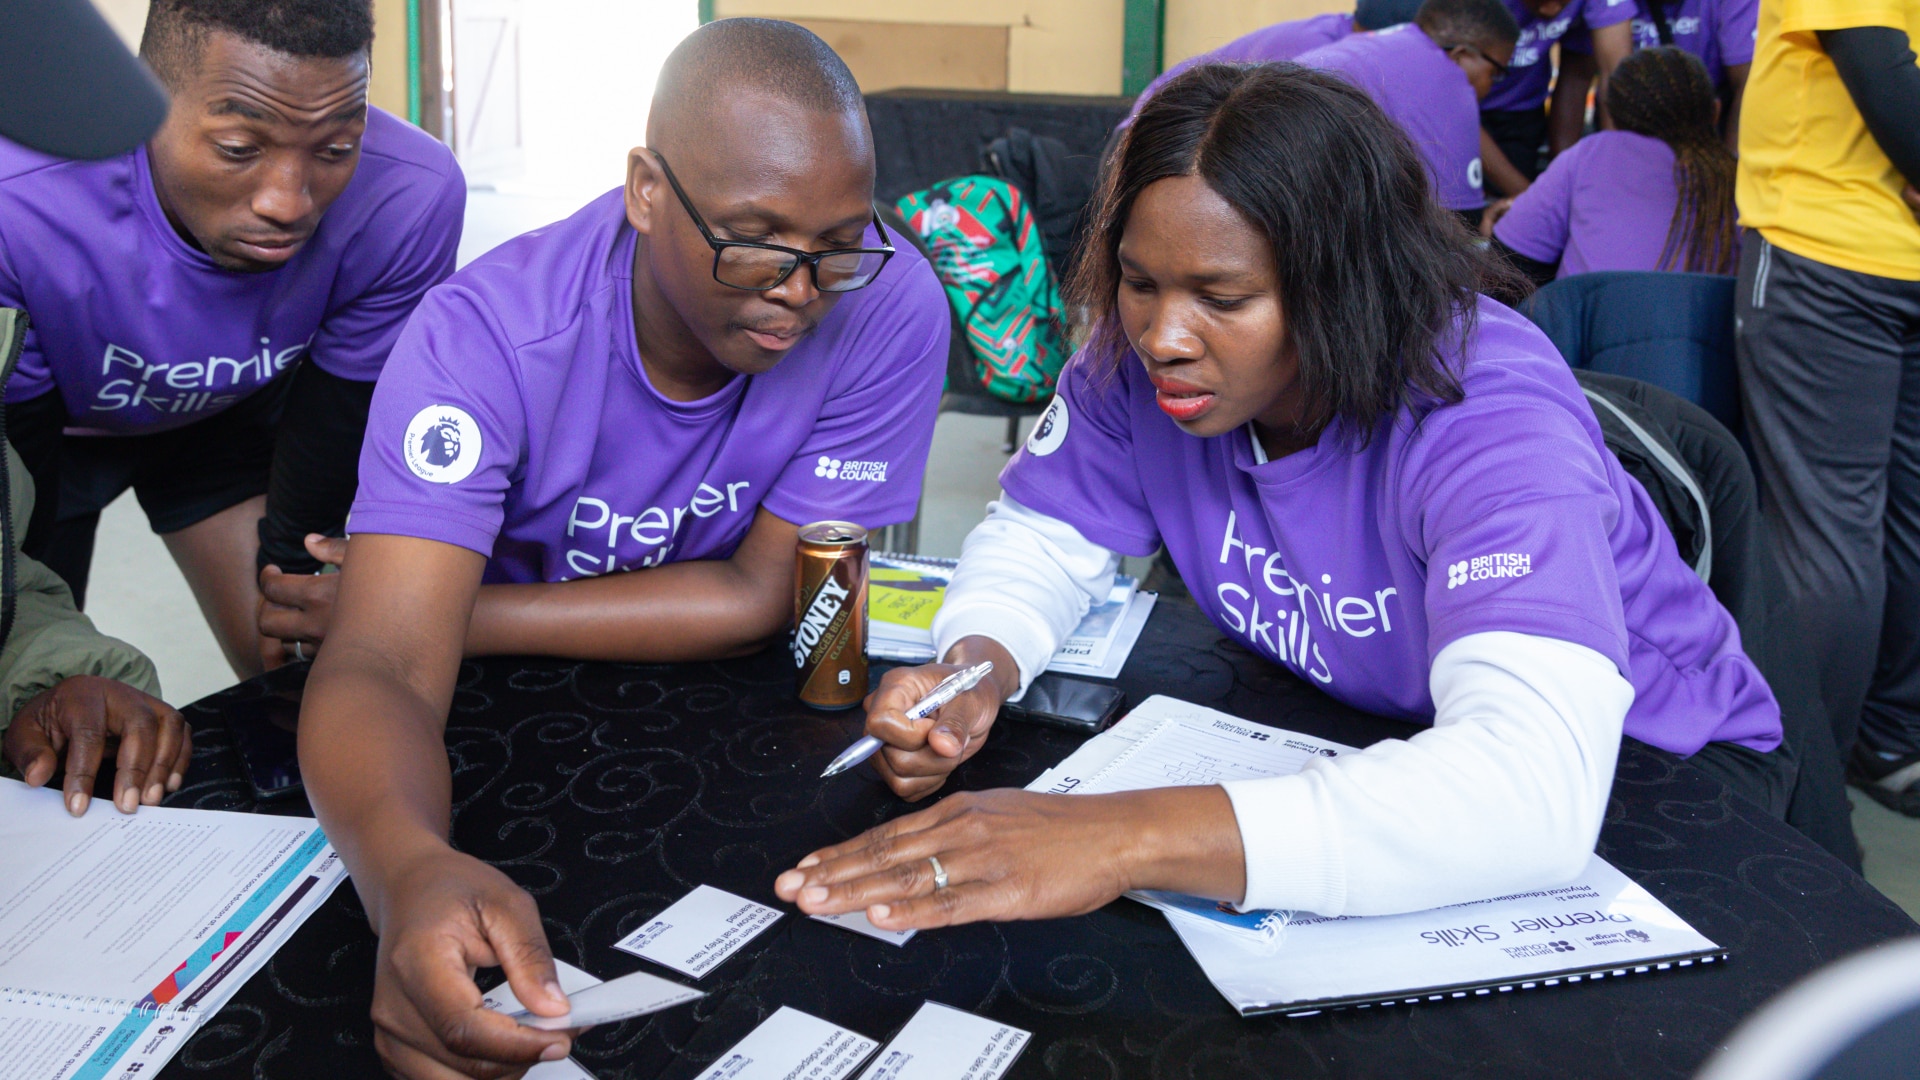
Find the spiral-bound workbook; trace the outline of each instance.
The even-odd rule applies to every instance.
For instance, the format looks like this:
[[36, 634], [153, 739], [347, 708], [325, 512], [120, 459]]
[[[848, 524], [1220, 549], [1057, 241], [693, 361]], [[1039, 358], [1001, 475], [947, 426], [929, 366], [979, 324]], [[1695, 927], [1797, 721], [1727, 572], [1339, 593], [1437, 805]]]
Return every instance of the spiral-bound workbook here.
[[[1725, 960], [1727, 953], [1596, 854], [1576, 879], [1549, 887], [1403, 915], [1326, 917], [1307, 912], [1251, 911], [1178, 894], [1128, 894], [1163, 911], [1211, 982], [1243, 1016], [1274, 1012], [1300, 1015], [1328, 1009], [1486, 995]], [[1361, 752], [1350, 747], [1240, 718], [1157, 694], [1029, 785], [1028, 790], [1064, 794], [1088, 794], [1287, 776], [1315, 761]]]
[[155, 1074], [201, 1023], [254, 974], [346, 875], [315, 820], [304, 818], [148, 807], [123, 816], [107, 800], [95, 799], [81, 819], [68, 815], [58, 792], [0, 779], [0, 1049], [0, 1080], [130, 1080]]

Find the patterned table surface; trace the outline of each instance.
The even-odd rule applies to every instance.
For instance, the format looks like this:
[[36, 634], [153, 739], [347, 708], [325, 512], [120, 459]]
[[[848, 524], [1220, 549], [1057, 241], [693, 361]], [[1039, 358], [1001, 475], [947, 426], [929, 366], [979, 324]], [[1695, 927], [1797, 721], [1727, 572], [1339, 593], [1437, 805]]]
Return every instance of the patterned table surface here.
[[[1598, 851], [1732, 953], [1728, 963], [1459, 1001], [1330, 1013], [1303, 1019], [1240, 1019], [1214, 991], [1159, 914], [1124, 899], [1083, 918], [926, 931], [900, 949], [790, 913], [698, 984], [709, 996], [691, 1006], [590, 1031], [574, 1055], [601, 1079], [693, 1076], [778, 1007], [789, 1004], [884, 1041], [929, 997], [1033, 1031], [1013, 1077], [1687, 1077], [1742, 1017], [1788, 983], [1830, 960], [1920, 928], [1888, 900], [1813, 844], [1670, 755], [1632, 742], [1625, 746]], [[496, 658], [464, 665], [447, 736], [455, 776], [454, 842], [496, 864], [538, 898], [555, 955], [606, 979], [651, 966], [611, 945], [703, 882], [776, 906], [771, 880], [810, 849], [850, 836], [905, 809], [865, 768], [825, 783], [814, 778], [856, 732], [856, 715], [814, 713], [796, 703], [783, 649], [722, 663], [657, 667]], [[353, 891], [347, 885], [188, 1043], [163, 1076], [338, 1079], [379, 1074], [368, 1015], [375, 944]], [[1412, 729], [1348, 710], [1222, 637], [1190, 604], [1160, 604], [1120, 681], [1132, 702], [1163, 692], [1255, 720], [1361, 745]], [[254, 810], [221, 715], [298, 697], [305, 669], [289, 668], [195, 704], [195, 767], [171, 805]], [[950, 786], [961, 789], [1024, 785], [1080, 741], [1067, 732], [1006, 722]], [[308, 813], [298, 799], [262, 811]]]

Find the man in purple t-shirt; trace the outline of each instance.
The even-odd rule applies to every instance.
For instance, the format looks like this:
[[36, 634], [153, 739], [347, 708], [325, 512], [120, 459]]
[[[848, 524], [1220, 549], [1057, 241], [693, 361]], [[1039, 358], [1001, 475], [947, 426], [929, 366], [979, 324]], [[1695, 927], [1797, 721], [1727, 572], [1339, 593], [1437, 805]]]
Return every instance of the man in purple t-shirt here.
[[464, 203], [464, 180], [445, 146], [366, 103], [372, 13], [368, 0], [270, 0], [242, 5], [204, 0], [161, 0], [150, 10], [142, 52], [171, 95], [169, 119], [147, 145], [100, 162], [63, 161], [0, 143], [0, 306], [25, 309], [32, 323], [6, 392], [9, 432], [43, 495], [25, 547], [60, 572], [83, 601], [98, 512], [130, 486], [181, 567], [235, 672], [251, 674], [282, 651], [257, 631], [259, 553], [284, 566], [304, 558], [303, 536], [341, 529], [354, 489], [357, 454], [372, 385], [403, 322], [425, 291], [452, 270]]
[[760, 648], [790, 623], [796, 538], [802, 524], [832, 518], [878, 528], [913, 515], [944, 378], [951, 314], [929, 264], [879, 223], [872, 199], [876, 158], [858, 86], [821, 39], [792, 23], [734, 18], [706, 24], [677, 47], [661, 71], [644, 146], [631, 152], [626, 183], [565, 221], [503, 245], [431, 292], [400, 337], [373, 400], [347, 554], [324, 646], [305, 691], [300, 727], [302, 772], [315, 809], [348, 866], [382, 943], [375, 984], [376, 1044], [389, 1068], [404, 1075], [472, 1074], [478, 1062], [523, 1066], [566, 1051], [566, 1035], [532, 1030], [483, 1009], [469, 972], [501, 962], [519, 999], [543, 1014], [565, 1011], [534, 903], [506, 875], [446, 845], [449, 773], [443, 733], [461, 655], [511, 653], [660, 662], [733, 656]]
[[1489, 94], [1513, 57], [1519, 28], [1501, 0], [1425, 0], [1412, 22], [1373, 33], [1351, 35], [1336, 43], [1300, 54], [1298, 63], [1339, 73], [1367, 93], [1412, 140], [1430, 170], [1439, 204], [1474, 219], [1485, 204], [1480, 146], [1479, 102]]
[[[1552, 49], [1572, 29], [1583, 26], [1599, 42], [1604, 55], [1623, 56], [1632, 46], [1626, 24], [1631, 14], [1631, 5], [1608, 6], [1605, 0], [1503, 0], [1519, 25], [1519, 38], [1507, 73], [1481, 103], [1482, 150], [1488, 187], [1508, 198], [1521, 193], [1541, 171], [1540, 150], [1549, 137], [1549, 116], [1546, 105], [1553, 76]], [[1585, 116], [1584, 83], [1578, 99], [1556, 93], [1555, 114]], [[1571, 92], [1574, 80], [1563, 83]], [[1556, 153], [1566, 147], [1555, 145]]]

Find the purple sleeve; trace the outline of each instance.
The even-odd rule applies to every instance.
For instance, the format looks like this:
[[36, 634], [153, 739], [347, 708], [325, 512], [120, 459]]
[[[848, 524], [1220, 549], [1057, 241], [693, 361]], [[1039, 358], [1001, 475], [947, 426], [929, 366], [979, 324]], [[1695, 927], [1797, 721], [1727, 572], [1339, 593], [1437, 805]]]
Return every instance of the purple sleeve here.
[[[1637, 8], [1636, 0], [1585, 0], [1581, 21], [1587, 30], [1604, 28], [1628, 21], [1635, 15]], [[1575, 29], [1567, 34], [1563, 42], [1583, 53], [1591, 53], [1590, 37], [1585, 33], [1580, 33], [1580, 40], [1575, 43]]]
[[1494, 230], [1495, 237], [1519, 254], [1543, 263], [1558, 263], [1568, 242], [1573, 179], [1585, 155], [1583, 148], [1591, 145], [1594, 140], [1582, 140], [1553, 161], [1531, 186], [1514, 200], [1512, 207], [1497, 223]]
[[504, 518], [504, 503], [527, 436], [523, 401], [511, 364], [511, 351], [487, 310], [462, 288], [448, 287], [430, 292], [397, 340], [375, 390], [361, 454], [359, 488], [349, 521], [349, 532], [411, 536], [456, 545], [490, 556]]
[[1588, 433], [1567, 409], [1535, 391], [1504, 392], [1488, 389], [1458, 405], [1440, 408], [1424, 422], [1421, 440], [1403, 464], [1402, 488], [1419, 509], [1409, 522], [1420, 534], [1406, 538], [1427, 563], [1428, 659], [1459, 638], [1486, 631], [1512, 631], [1554, 638], [1591, 648], [1612, 660], [1623, 674], [1630, 672], [1628, 636], [1609, 534], [1622, 511], [1605, 466]]
[[[1003, 489], [1025, 506], [1072, 525], [1089, 541], [1125, 555], [1150, 555], [1159, 547], [1159, 532], [1146, 499], [1135, 458], [1127, 373], [1102, 371], [1108, 361], [1084, 349], [1065, 365], [1053, 400], [1024, 445], [999, 476]], [[1138, 369], [1138, 363], [1128, 351], [1118, 363]]]
[[1759, 0], [1719, 0], [1716, 37], [1722, 64], [1726, 66], [1750, 64], [1754, 56], [1757, 32]]
[[[368, 285], [325, 314], [309, 352], [321, 368], [339, 377], [363, 382], [376, 380], [404, 324], [428, 290], [446, 279], [453, 272], [462, 229], [466, 192], [465, 179], [457, 165], [449, 164], [448, 172], [425, 206], [406, 220], [385, 221], [386, 215], [377, 213], [354, 243], [369, 248], [377, 244], [392, 244]], [[348, 259], [365, 257], [349, 250]]]
[[908, 520], [915, 515], [945, 374], [951, 324], [945, 294], [928, 264], [921, 262], [896, 281], [893, 292], [865, 306], [866, 324], [848, 334], [852, 342], [812, 430], [777, 478], [762, 504], [768, 511], [796, 525], [825, 520], [849, 520], [873, 529]]
[[[37, 336], [29, 318], [21, 352], [13, 372], [5, 384], [5, 401], [15, 403], [30, 400], [54, 389], [55, 385], [37, 341]], [[0, 232], [0, 308], [26, 309], [24, 294], [7, 248], [4, 232]]]

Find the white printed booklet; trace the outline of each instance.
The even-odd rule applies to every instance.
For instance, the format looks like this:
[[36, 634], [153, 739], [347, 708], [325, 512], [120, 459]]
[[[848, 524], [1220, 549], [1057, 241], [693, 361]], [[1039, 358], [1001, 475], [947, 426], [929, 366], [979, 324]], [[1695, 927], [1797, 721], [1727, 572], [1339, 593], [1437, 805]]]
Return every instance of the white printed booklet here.
[[[1129, 894], [1162, 910], [1212, 983], [1244, 1015], [1278, 1012], [1299, 1015], [1330, 1008], [1483, 995], [1724, 960], [1727, 951], [1695, 930], [1635, 882], [1596, 855], [1577, 879], [1561, 886], [1402, 915], [1328, 918], [1305, 912], [1239, 911], [1229, 905], [1176, 894]], [[1173, 698], [1156, 695], [1028, 786], [1031, 791], [1084, 794], [1292, 775], [1314, 761], [1362, 752], [1351, 747], [1256, 723]]]
[[314, 819], [147, 806], [128, 816], [97, 797], [77, 820], [64, 809], [61, 792], [0, 779], [0, 1025], [0, 1080], [99, 1080], [157, 1073], [200, 1024], [220, 1008], [344, 879], [344, 869]]

